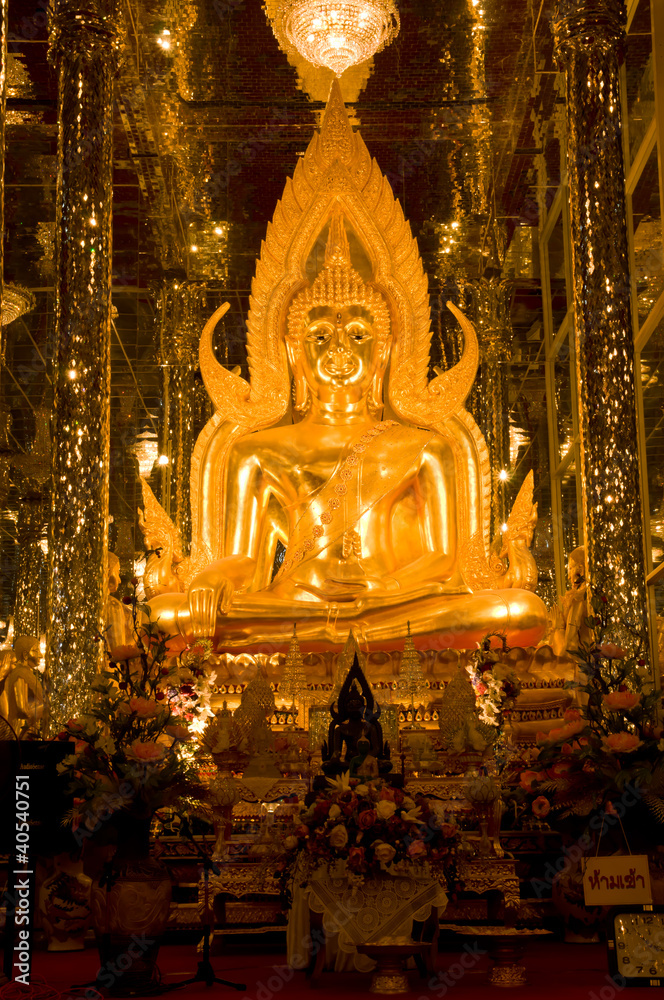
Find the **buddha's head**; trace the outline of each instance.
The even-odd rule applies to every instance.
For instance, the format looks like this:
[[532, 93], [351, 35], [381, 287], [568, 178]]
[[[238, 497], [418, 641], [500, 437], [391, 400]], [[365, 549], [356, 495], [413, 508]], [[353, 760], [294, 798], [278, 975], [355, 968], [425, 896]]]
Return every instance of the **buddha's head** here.
[[286, 345], [295, 383], [295, 408], [301, 413], [308, 409], [312, 396], [324, 400], [342, 396], [350, 402], [357, 402], [366, 398], [371, 409], [377, 412], [382, 406], [383, 379], [389, 356], [391, 344], [389, 311], [385, 300], [379, 291], [366, 283], [351, 265], [349, 247], [341, 214], [332, 217], [323, 268], [311, 286], [305, 289], [293, 300], [288, 315]]
[[569, 584], [572, 589], [577, 589], [585, 582], [586, 576], [586, 569], [585, 546], [580, 546], [571, 551], [568, 557], [568, 580]]

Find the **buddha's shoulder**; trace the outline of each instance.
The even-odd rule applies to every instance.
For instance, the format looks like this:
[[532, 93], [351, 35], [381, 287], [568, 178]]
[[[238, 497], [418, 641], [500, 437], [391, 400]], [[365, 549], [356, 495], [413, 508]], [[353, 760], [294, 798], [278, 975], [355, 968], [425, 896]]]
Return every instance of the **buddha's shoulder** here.
[[237, 459], [253, 457], [254, 458], [264, 455], [278, 454], [285, 455], [297, 450], [300, 443], [298, 435], [293, 426], [283, 425], [247, 434], [237, 439], [231, 447], [231, 454]]
[[438, 456], [447, 456], [450, 448], [450, 443], [448, 439], [435, 431], [404, 424], [398, 424], [398, 434], [392, 435], [385, 435], [384, 440], [387, 445], [401, 447], [405, 444], [421, 455]]

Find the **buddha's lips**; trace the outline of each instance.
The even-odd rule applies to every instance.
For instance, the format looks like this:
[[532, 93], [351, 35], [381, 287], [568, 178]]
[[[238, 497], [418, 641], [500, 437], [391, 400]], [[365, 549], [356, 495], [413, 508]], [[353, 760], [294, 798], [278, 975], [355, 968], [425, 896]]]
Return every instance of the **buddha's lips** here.
[[326, 372], [333, 377], [346, 377], [354, 372], [356, 366], [354, 362], [339, 366], [332, 362], [327, 362], [324, 367]]

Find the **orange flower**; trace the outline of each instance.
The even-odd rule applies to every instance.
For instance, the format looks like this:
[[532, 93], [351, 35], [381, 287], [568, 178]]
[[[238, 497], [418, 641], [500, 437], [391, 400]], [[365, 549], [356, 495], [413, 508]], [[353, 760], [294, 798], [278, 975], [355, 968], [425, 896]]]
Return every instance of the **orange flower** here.
[[141, 762], [147, 763], [156, 762], [162, 759], [165, 753], [166, 748], [151, 742], [145, 742], [138, 740], [134, 740], [127, 752], [127, 756]]
[[608, 737], [602, 737], [602, 741], [606, 749], [615, 753], [628, 752], [632, 752], [642, 745], [642, 741], [636, 735], [626, 732], [610, 734]]
[[192, 739], [192, 735], [187, 727], [178, 725], [170, 725], [165, 727], [164, 732], [176, 740], [185, 741]]
[[113, 648], [110, 652], [110, 659], [114, 662], [121, 662], [140, 657], [141, 652], [137, 645], [132, 644], [130, 645], [120, 645]]
[[532, 785], [533, 781], [540, 780], [540, 773], [533, 770], [526, 770], [521, 772], [519, 785], [525, 792], [533, 792]]
[[628, 710], [632, 709], [638, 705], [640, 701], [641, 695], [630, 691], [614, 691], [602, 697], [605, 706], [609, 711], [624, 710]]
[[567, 777], [570, 771], [573, 770], [574, 765], [572, 761], [558, 761], [550, 768], [550, 772], [553, 777], [558, 779]]
[[625, 650], [613, 643], [605, 643], [599, 647], [599, 652], [601, 656], [610, 659], [621, 659], [625, 658], [627, 654]]
[[567, 721], [576, 721], [582, 718], [580, 710], [577, 708], [569, 708], [565, 710], [563, 718]]
[[539, 818], [544, 818], [549, 814], [551, 807], [549, 800], [544, 796], [539, 796], [532, 803], [532, 813]]
[[162, 710], [162, 706], [156, 701], [140, 697], [134, 697], [129, 700], [129, 705], [131, 712], [136, 714], [140, 718], [150, 718], [159, 714]]
[[576, 735], [584, 729], [586, 724], [584, 720], [580, 719], [572, 720], [566, 723], [566, 725], [562, 727], [562, 738], [567, 739], [568, 737]]

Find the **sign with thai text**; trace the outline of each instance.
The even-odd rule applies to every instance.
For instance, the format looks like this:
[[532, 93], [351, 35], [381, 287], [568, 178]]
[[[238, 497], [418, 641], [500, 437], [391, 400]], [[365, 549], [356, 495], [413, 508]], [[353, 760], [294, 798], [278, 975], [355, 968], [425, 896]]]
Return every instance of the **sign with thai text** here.
[[652, 903], [652, 896], [648, 863], [648, 857], [643, 855], [615, 856], [590, 858], [586, 860], [584, 875], [584, 893], [586, 905], [594, 906]]

